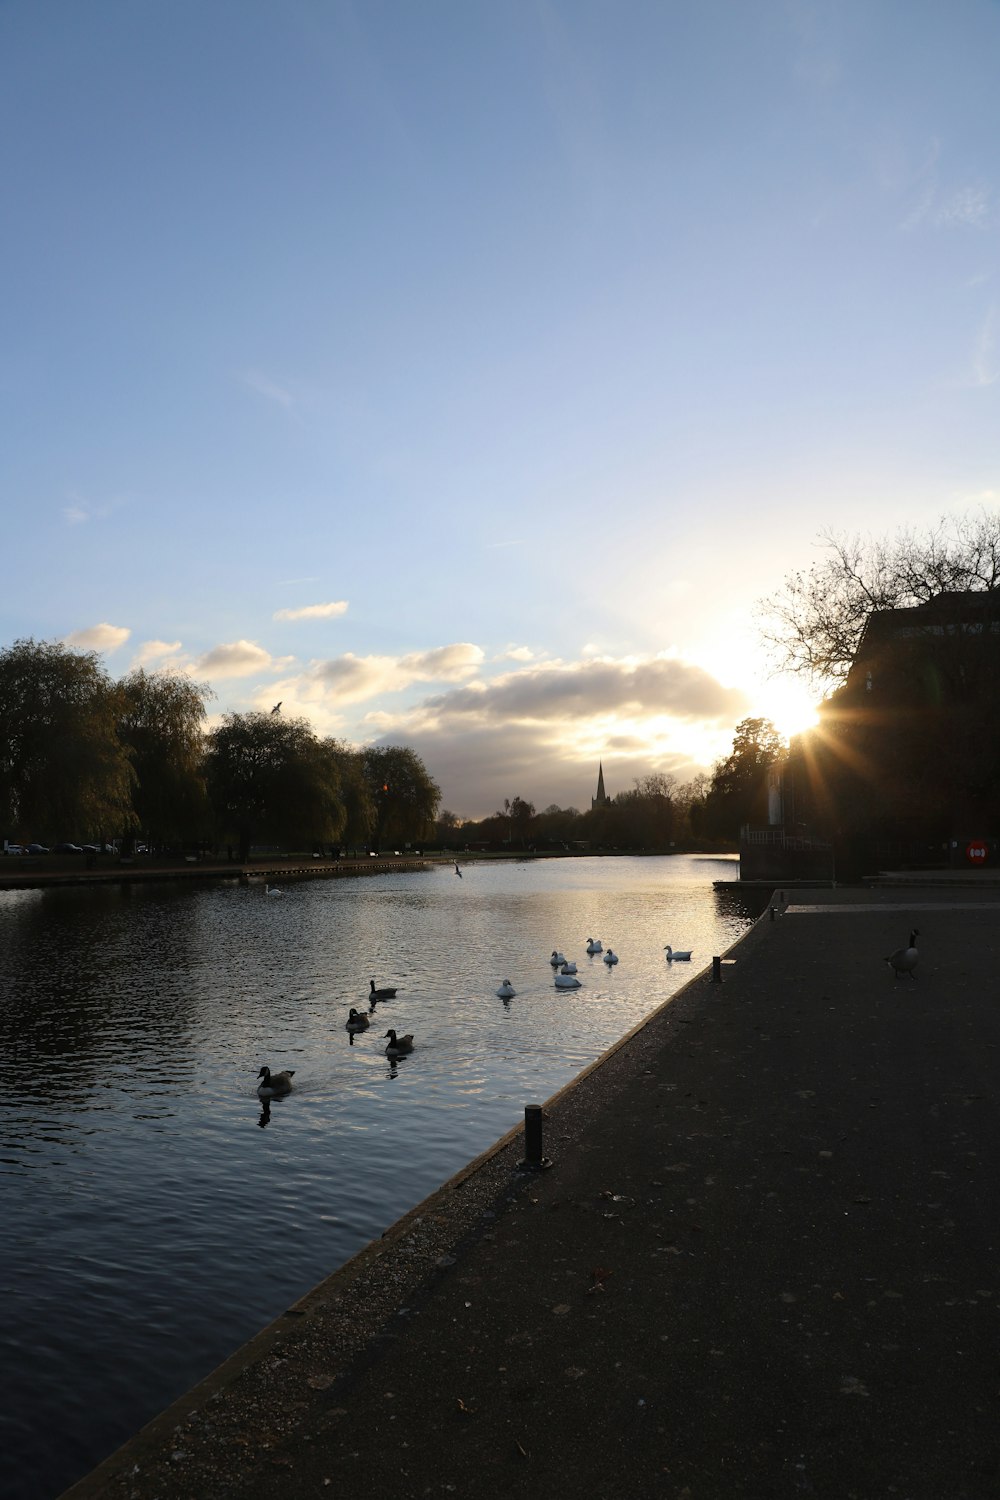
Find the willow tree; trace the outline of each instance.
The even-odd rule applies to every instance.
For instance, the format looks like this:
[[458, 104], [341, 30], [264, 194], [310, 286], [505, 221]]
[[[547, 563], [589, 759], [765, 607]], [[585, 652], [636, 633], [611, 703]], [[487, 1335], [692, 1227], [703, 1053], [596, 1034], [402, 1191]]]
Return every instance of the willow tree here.
[[199, 684], [184, 675], [167, 672], [149, 674], [138, 668], [120, 681], [121, 709], [118, 734], [130, 750], [137, 781], [132, 798], [140, 828], [155, 843], [196, 838], [204, 833], [210, 812], [206, 792], [203, 768], [205, 701], [212, 691], [207, 684]]
[[319, 740], [306, 720], [255, 712], [225, 716], [221, 725], [207, 737], [204, 766], [208, 795], [219, 827], [224, 836], [234, 835], [239, 845], [239, 858], [246, 862], [253, 840], [308, 844], [339, 841], [346, 825], [337, 762], [328, 745]]
[[438, 786], [429, 775], [420, 757], [410, 748], [398, 746], [369, 746], [361, 752], [363, 773], [376, 810], [375, 836], [378, 843], [418, 841], [432, 836], [441, 794]]
[[128, 751], [118, 734], [121, 695], [107, 675], [96, 652], [77, 652], [60, 643], [21, 639], [0, 653], [0, 703], [5, 731], [0, 749], [0, 813], [9, 831], [23, 838], [88, 839], [129, 829], [135, 824], [131, 798], [135, 779]]

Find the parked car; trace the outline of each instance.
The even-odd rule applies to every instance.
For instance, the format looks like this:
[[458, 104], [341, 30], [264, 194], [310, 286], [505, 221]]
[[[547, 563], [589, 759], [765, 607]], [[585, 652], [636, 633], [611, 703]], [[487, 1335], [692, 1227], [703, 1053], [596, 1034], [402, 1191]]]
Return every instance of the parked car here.
[[74, 843], [68, 842], [62, 842], [54, 846], [53, 852], [61, 854], [74, 853], [83, 853], [82, 847]]
[[17, 855], [23, 854], [25, 851], [21, 844], [8, 843], [4, 851], [6, 854]]
[[27, 852], [32, 855], [45, 854], [50, 852], [48, 847], [37, 843], [30, 843], [27, 848]]

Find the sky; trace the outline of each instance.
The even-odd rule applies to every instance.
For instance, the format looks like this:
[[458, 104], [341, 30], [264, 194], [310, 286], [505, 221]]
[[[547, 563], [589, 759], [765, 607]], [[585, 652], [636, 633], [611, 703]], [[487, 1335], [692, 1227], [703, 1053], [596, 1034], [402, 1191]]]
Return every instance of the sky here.
[[0, 648], [27, 637], [99, 651], [112, 678], [139, 667], [187, 672], [210, 686], [209, 717], [275, 705], [350, 744], [403, 743], [419, 752], [451, 812], [479, 818], [511, 799], [588, 808], [601, 762], [610, 796], [655, 770], [687, 780], [727, 752], [740, 719], [765, 714], [787, 733], [805, 726], [812, 705], [798, 682], [773, 676], [757, 610], [791, 572], [821, 560], [824, 531], [885, 535], [1000, 503], [1000, 117], [998, 0], [487, 0], [0, 0], [0, 480], [5, 558]]

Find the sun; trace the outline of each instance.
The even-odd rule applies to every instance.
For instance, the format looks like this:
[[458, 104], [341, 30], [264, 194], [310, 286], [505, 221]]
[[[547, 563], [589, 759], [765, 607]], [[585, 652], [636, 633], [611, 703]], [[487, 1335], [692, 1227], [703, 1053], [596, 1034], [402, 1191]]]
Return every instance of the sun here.
[[788, 739], [816, 726], [819, 721], [816, 693], [801, 683], [787, 679], [772, 679], [760, 685], [754, 695], [755, 712], [771, 721], [783, 738]]

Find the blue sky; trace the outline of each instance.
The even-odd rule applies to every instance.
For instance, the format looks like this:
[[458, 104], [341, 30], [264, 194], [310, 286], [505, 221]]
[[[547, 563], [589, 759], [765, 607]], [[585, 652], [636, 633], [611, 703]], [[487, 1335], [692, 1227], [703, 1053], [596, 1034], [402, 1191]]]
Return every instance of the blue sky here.
[[355, 744], [387, 739], [416, 747], [455, 813], [478, 817], [511, 797], [588, 806], [601, 758], [612, 795], [651, 769], [686, 778], [728, 750], [736, 721], [759, 711], [795, 728], [802, 694], [769, 678], [753, 609], [794, 568], [809, 566], [823, 528], [884, 534], [1000, 502], [1000, 201], [998, 186], [1000, 3], [807, 3], [380, 0], [198, 0], [0, 0], [1, 483], [6, 547], [0, 644], [28, 635], [100, 649], [113, 676], [139, 665], [187, 670], [213, 687], [212, 715], [274, 703]]

